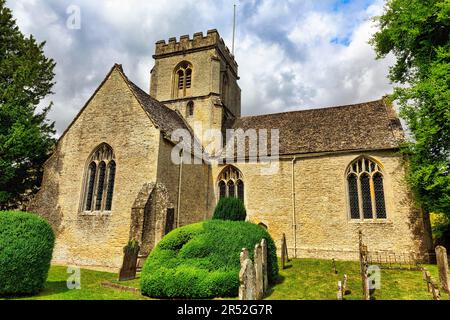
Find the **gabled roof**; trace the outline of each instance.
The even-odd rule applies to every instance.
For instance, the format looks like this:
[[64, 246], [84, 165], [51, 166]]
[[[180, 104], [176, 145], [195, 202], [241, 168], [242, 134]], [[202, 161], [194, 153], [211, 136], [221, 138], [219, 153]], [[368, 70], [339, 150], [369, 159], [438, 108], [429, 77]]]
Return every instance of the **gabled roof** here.
[[[61, 139], [68, 131], [92, 100], [100, 89], [105, 83], [112, 73], [114, 71], [118, 71], [129, 88], [155, 127], [160, 130], [164, 138], [175, 144], [179, 144], [179, 141], [173, 141], [171, 138], [173, 132], [178, 129], [183, 129], [190, 133], [193, 143], [194, 148], [199, 148], [202, 150], [201, 144], [198, 139], [194, 134], [190, 126], [185, 122], [183, 117], [178, 112], [173, 110], [151, 97], [130, 80], [128, 78], [123, 71], [122, 66], [116, 63], [108, 73], [105, 78], [86, 103], [72, 122], [64, 132], [60, 138]], [[192, 148], [187, 146], [186, 146], [186, 151]]]
[[[386, 104], [383, 100], [351, 105], [282, 113], [257, 116], [249, 116], [236, 119], [232, 125], [232, 129], [241, 129], [245, 131], [249, 129], [267, 129], [269, 138], [271, 129], [279, 129], [280, 155], [363, 150], [395, 149], [399, 147], [398, 136], [395, 131], [401, 132], [402, 130], [400, 122], [391, 106]], [[270, 153], [270, 146], [268, 152]]]

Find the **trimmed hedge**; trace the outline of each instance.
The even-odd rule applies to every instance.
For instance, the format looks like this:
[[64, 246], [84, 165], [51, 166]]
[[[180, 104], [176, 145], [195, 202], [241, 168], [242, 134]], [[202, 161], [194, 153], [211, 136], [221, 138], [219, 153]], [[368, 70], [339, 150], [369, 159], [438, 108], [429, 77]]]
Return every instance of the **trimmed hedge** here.
[[179, 298], [200, 299], [218, 297], [234, 297], [238, 295], [239, 286], [240, 254], [243, 247], [248, 248], [252, 259], [255, 245], [265, 238], [268, 244], [268, 277], [270, 282], [274, 282], [278, 275], [278, 267], [275, 244], [267, 231], [257, 225], [246, 222], [242, 222], [215, 220], [210, 220], [176, 229], [163, 238], [149, 256], [141, 273], [141, 292], [145, 295], [157, 298]]
[[245, 207], [241, 199], [230, 197], [226, 198], [221, 198], [218, 203], [214, 210], [213, 219], [218, 220], [243, 221], [247, 220], [246, 219], [246, 211]]
[[48, 223], [43, 219], [34, 214], [22, 212], [0, 212], [0, 296], [7, 296], [30, 295], [37, 293], [43, 289], [48, 273], [52, 256], [55, 239], [52, 229]]

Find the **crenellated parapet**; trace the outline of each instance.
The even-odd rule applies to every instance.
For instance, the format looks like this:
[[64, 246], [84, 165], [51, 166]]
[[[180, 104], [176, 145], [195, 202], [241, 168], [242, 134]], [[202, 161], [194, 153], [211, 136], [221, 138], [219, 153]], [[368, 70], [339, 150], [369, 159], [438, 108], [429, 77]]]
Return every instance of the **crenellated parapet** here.
[[186, 54], [211, 48], [217, 48], [222, 55], [233, 70], [237, 74], [238, 65], [233, 55], [215, 28], [211, 30], [208, 30], [206, 36], [201, 32], [194, 33], [192, 38], [188, 35], [181, 36], [178, 41], [176, 37], [169, 38], [167, 43], [165, 40], [157, 41], [154, 58], [156, 59], [179, 54], [182, 52]]

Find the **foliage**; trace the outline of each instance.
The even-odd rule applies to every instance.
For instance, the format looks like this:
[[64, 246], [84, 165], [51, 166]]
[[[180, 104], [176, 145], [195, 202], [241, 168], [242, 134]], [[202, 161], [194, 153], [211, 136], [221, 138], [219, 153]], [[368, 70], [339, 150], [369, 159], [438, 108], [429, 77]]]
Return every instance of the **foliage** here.
[[134, 240], [130, 240], [127, 245], [123, 248], [125, 254], [128, 253], [132, 254], [136, 254], [139, 252], [140, 248], [138, 241]]
[[37, 108], [41, 100], [52, 91], [55, 62], [51, 59], [47, 59], [44, 55], [44, 43], [37, 43], [33, 36], [25, 37], [20, 31], [12, 17], [11, 11], [5, 5], [5, 0], [0, 0], [0, 158], [0, 208], [7, 209], [16, 207], [27, 192], [35, 192], [40, 183], [42, 174], [42, 165], [54, 145], [54, 125], [46, 120], [51, 104], [39, 112]]
[[450, 216], [438, 213], [431, 213], [430, 218], [433, 236], [435, 245], [442, 245], [450, 249]]
[[450, 214], [450, 67], [450, 0], [388, 0], [383, 16], [377, 18], [380, 26], [380, 31], [375, 34], [371, 41], [375, 48], [379, 58], [385, 57], [388, 53], [393, 53], [397, 59], [396, 63], [390, 70], [390, 81], [404, 85], [395, 89], [391, 99], [398, 101], [401, 111], [401, 116], [407, 121], [413, 140], [405, 145], [403, 151], [409, 156], [408, 175], [408, 180], [422, 207], [429, 212], [436, 211]]
[[141, 290], [144, 295], [153, 297], [176, 298], [203, 298], [237, 296], [239, 287], [240, 253], [243, 248], [248, 248], [252, 259], [255, 245], [265, 238], [268, 244], [268, 273], [269, 281], [273, 282], [278, 274], [278, 265], [275, 245], [269, 234], [262, 228], [254, 224], [243, 222], [216, 220], [210, 220], [176, 229], [167, 235], [150, 254], [144, 266], [141, 276]]
[[246, 221], [246, 211], [245, 207], [243, 203], [240, 199], [232, 197], [228, 197], [226, 198], [221, 198], [218, 203], [214, 211], [213, 219], [225, 220], [236, 221]]
[[0, 212], [0, 295], [16, 295], [35, 294], [43, 289], [47, 276], [51, 261], [55, 238], [52, 229], [48, 223], [43, 219], [34, 214], [21, 212]]

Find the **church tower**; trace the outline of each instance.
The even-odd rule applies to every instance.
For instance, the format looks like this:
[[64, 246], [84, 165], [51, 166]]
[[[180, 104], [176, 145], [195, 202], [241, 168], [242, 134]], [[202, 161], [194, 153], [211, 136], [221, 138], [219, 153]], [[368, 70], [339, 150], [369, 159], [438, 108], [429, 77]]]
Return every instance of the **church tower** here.
[[150, 95], [167, 106], [180, 112], [204, 144], [209, 142], [204, 141], [199, 126], [203, 132], [209, 129], [224, 130], [225, 123], [229, 120], [241, 116], [241, 90], [238, 85], [238, 65], [216, 29], [208, 31], [205, 37], [202, 32], [194, 34], [191, 40], [188, 35], [181, 36], [179, 41], [175, 38], [170, 38], [168, 42], [161, 40], [157, 42], [154, 58], [155, 65], [151, 72]]

